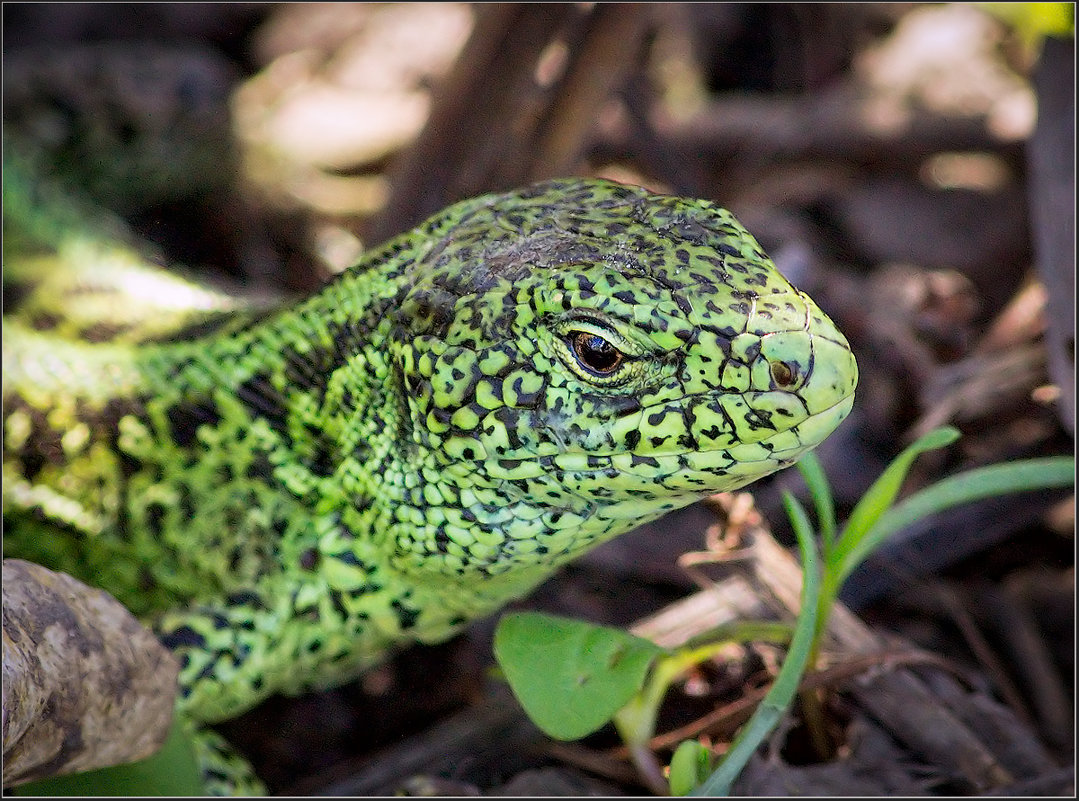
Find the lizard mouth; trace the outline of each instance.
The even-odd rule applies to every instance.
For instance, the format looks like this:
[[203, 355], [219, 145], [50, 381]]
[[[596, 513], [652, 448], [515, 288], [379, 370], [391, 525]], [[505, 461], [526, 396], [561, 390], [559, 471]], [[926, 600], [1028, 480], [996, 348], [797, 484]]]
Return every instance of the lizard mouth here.
[[[637, 453], [630, 451], [608, 454], [581, 451], [560, 453], [514, 460], [515, 478], [553, 478], [559, 483], [568, 482], [580, 492], [585, 484], [603, 486], [603, 495], [619, 487], [634, 495], [703, 495], [738, 488], [790, 465], [822, 441], [843, 421], [853, 406], [854, 394], [850, 393], [834, 404], [763, 440], [697, 449], [692, 448], [656, 453]], [[498, 467], [487, 462], [485, 472], [494, 473]]]
[[773, 451], [773, 458], [784, 461], [790, 464], [797, 460], [798, 456], [815, 447], [822, 442], [838, 427], [851, 411], [854, 401], [854, 394], [850, 393], [833, 405], [807, 417], [798, 424], [765, 442], [771, 442], [780, 436], [789, 432], [794, 433], [801, 444], [793, 448]]

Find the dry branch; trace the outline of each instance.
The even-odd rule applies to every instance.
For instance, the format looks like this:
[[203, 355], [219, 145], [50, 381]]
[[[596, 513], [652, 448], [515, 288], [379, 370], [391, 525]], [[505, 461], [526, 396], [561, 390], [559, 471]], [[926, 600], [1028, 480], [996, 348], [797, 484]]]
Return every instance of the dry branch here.
[[142, 759], [154, 753], [164, 742], [171, 724], [178, 666], [171, 653], [116, 600], [67, 576], [21, 560], [7, 559], [3, 561], [3, 777], [5, 786], [48, 776], [77, 772]]

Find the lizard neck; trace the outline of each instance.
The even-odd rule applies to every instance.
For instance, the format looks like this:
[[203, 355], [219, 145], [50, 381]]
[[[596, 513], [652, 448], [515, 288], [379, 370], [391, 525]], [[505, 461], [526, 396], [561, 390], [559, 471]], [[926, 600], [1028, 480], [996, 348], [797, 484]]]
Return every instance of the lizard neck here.
[[316, 518], [333, 520], [338, 529], [355, 535], [371, 526], [376, 495], [371, 461], [397, 451], [384, 432], [397, 430], [401, 390], [396, 390], [383, 343], [407, 262], [382, 249], [363, 264], [291, 307], [256, 318], [245, 313], [215, 315], [164, 341], [134, 344], [74, 342], [4, 321], [5, 499], [38, 510], [41, 518], [94, 542], [57, 567], [91, 578], [115, 576], [114, 586], [133, 588], [128, 600], [137, 612], [263, 585], [289, 560], [298, 570], [310, 560]]
[[138, 372], [153, 395], [151, 403], [169, 419], [171, 438], [183, 447], [210, 445], [207, 438], [226, 437], [212, 444], [215, 449], [234, 448], [261, 463], [257, 470], [284, 486], [308, 507], [321, 512], [366, 506], [378, 493], [375, 481], [400, 470], [401, 444], [410, 436], [405, 395], [386, 346], [394, 326], [391, 313], [404, 289], [404, 277], [391, 258], [376, 274], [359, 270], [347, 272], [296, 305], [249, 324], [228, 324], [225, 332], [188, 341], [143, 348], [138, 355]]

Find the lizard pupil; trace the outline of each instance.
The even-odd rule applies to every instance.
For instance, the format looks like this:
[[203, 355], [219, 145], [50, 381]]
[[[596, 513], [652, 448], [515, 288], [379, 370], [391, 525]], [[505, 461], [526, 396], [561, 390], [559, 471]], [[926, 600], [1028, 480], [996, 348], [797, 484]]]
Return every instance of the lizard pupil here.
[[587, 370], [595, 374], [603, 376], [611, 374], [620, 366], [624, 357], [622, 353], [602, 337], [588, 332], [575, 332], [571, 335], [570, 342], [574, 354], [580, 364]]

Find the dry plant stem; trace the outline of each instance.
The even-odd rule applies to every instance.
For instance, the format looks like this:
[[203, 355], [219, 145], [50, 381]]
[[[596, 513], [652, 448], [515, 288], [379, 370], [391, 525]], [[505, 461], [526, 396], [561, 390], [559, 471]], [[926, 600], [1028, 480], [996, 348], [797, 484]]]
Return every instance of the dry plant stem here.
[[996, 789], [986, 795], [1017, 798], [1032, 797], [1046, 797], [1057, 796], [1066, 797], [1075, 795], [1075, 767], [1072, 765], [1054, 769], [1046, 774], [1018, 782], [1003, 788]]
[[639, 780], [639, 773], [626, 763], [628, 753], [618, 753], [600, 752], [584, 747], [577, 743], [551, 742], [544, 749], [551, 757], [581, 768], [602, 777], [627, 785], [635, 785]]
[[835, 748], [828, 735], [821, 696], [813, 688], [799, 691], [798, 699], [802, 716], [807, 729], [814, 752], [821, 761], [827, 761], [834, 756]]
[[1057, 410], [1062, 424], [1073, 436], [1075, 432], [1075, 152], [1074, 35], [1063, 39], [1046, 37], [1034, 77], [1039, 112], [1037, 125], [1027, 144], [1030, 206], [1038, 273], [1048, 292], [1048, 321], [1047, 340], [1050, 373], [1061, 392]]
[[976, 590], [977, 607], [983, 624], [994, 627], [1018, 670], [1024, 687], [1028, 688], [1037, 719], [1047, 738], [1056, 746], [1066, 747], [1071, 739], [1074, 721], [1072, 704], [1054, 666], [1052, 657], [1033, 617], [1023, 604], [988, 583], [982, 583]]
[[[706, 733], [715, 739], [731, 738], [738, 728], [750, 715], [769, 688], [763, 687], [748, 691], [744, 696], [709, 713], [688, 724], [656, 736], [649, 741], [649, 746], [654, 750], [672, 748], [685, 739], [699, 737]], [[893, 652], [873, 654], [843, 662], [826, 669], [807, 674], [800, 686], [800, 692], [817, 691], [826, 688], [832, 688], [875, 668], [886, 667], [890, 669], [900, 665], [929, 664], [946, 671], [951, 671], [952, 667], [934, 655], [919, 651]], [[611, 750], [611, 755], [623, 759], [627, 756], [625, 747]]]
[[647, 744], [639, 743], [632, 745], [629, 749], [629, 757], [636, 769], [639, 777], [651, 792], [659, 796], [666, 796], [669, 792], [668, 782], [663, 778], [663, 767]]
[[991, 416], [1024, 401], [1037, 386], [1046, 380], [1046, 356], [1044, 346], [1040, 343], [1014, 347], [1008, 351], [988, 353], [976, 352], [955, 363], [940, 367], [921, 393], [925, 410], [906, 437], [912, 440], [941, 425], [967, 422]]
[[[686, 122], [676, 122], [657, 109], [652, 112], [655, 134], [673, 153], [690, 164], [713, 165], [737, 155], [742, 169], [754, 169], [787, 161], [816, 160], [827, 162], [879, 163], [916, 165], [929, 156], [944, 151], [972, 151], [996, 153], [1017, 164], [1022, 158], [1022, 144], [1002, 143], [988, 132], [985, 117], [958, 118], [914, 110], [907, 125], [892, 129], [875, 128], [866, 122], [861, 95], [849, 85], [838, 88], [804, 97], [751, 97], [735, 94], [717, 96]], [[628, 127], [612, 132], [596, 146], [594, 155], [602, 158], [606, 153], [635, 152]]]
[[[367, 233], [375, 243], [412, 226], [449, 203], [462, 198], [574, 172], [594, 130], [597, 109], [618, 90], [641, 60], [641, 44], [653, 14], [648, 4], [607, 3], [594, 5], [508, 3], [476, 5], [476, 26], [455, 67], [436, 91], [429, 119], [416, 141], [403, 152], [390, 170], [391, 200]], [[565, 48], [565, 66], [541, 82], [536, 72], [555, 46]]]
[[982, 667], [991, 678], [994, 685], [1002, 697], [1019, 719], [1028, 724], [1032, 722], [1032, 718], [1025, 702], [1001, 661], [987, 641], [972, 617], [969, 605], [964, 603], [954, 588], [944, 583], [933, 582], [929, 586], [945, 611], [949, 614], [969, 647]]
[[582, 125], [582, 121], [594, 121], [597, 110], [627, 82], [631, 71], [641, 60], [637, 53], [652, 16], [651, 4], [625, 3], [604, 3], [597, 5], [587, 23], [586, 32], [580, 45], [573, 53], [560, 87], [537, 134], [534, 161], [527, 177], [531, 181], [559, 176], [575, 169], [593, 129], [591, 125]]
[[1008, 303], [996, 316], [974, 348], [974, 352], [987, 353], [1015, 347], [1032, 342], [1045, 333], [1046, 325], [1047, 290], [1042, 283], [1035, 281], [1027, 281], [1016, 293]]
[[702, 589], [706, 590], [715, 586], [715, 580], [698, 567], [704, 565], [727, 565], [737, 562], [750, 561], [754, 558], [752, 547], [743, 545], [742, 532], [763, 523], [755, 507], [752, 494], [744, 492], [723, 492], [709, 497], [704, 503], [724, 516], [726, 521], [709, 526], [705, 533], [705, 550], [682, 553], [677, 560], [678, 566]]
[[1011, 713], [1001, 714], [1005, 709], [985, 695], [979, 694], [969, 696], [955, 681], [948, 681], [943, 674], [923, 671], [920, 677], [939, 700], [969, 728], [977, 732], [985, 741], [994, 743], [1002, 763], [1015, 777], [1028, 777], [1042, 775], [1053, 771], [1058, 765], [1028, 728], [1019, 723]]
[[420, 734], [360, 759], [343, 763], [330, 772], [321, 774], [316, 782], [309, 780], [285, 789], [281, 795], [326, 795], [345, 796], [394, 795], [403, 782], [416, 775], [454, 774], [460, 766], [468, 764], [503, 764], [515, 754], [541, 747], [546, 738], [524, 715], [507, 686], [491, 682], [484, 690], [484, 696], [476, 704], [432, 726]]
[[[658, 103], [657, 92], [647, 72], [641, 70], [630, 77], [621, 93], [627, 119], [625, 132], [626, 144], [633, 149], [632, 158], [645, 173], [652, 176], [662, 176], [674, 193], [690, 196], [705, 196], [709, 190], [704, 175], [704, 165], [698, 162], [692, 162], [682, 157], [671, 148], [666, 138], [657, 134], [653, 124], [651, 110]], [[603, 146], [597, 146], [593, 152], [601, 150]]]
[[[504, 151], [519, 152], [519, 137], [514, 119], [534, 115], [536, 92], [528, 90], [536, 61], [557, 31], [575, 11], [569, 4], [496, 3], [475, 5], [475, 26], [456, 64], [435, 92], [427, 123], [414, 143], [399, 155], [388, 173], [392, 193], [386, 207], [367, 233], [373, 242], [382, 241], [413, 226], [453, 199], [498, 188], [483, 183], [493, 157], [475, 151], [493, 139]], [[493, 130], [503, 131], [502, 137], [472, 135]]]

